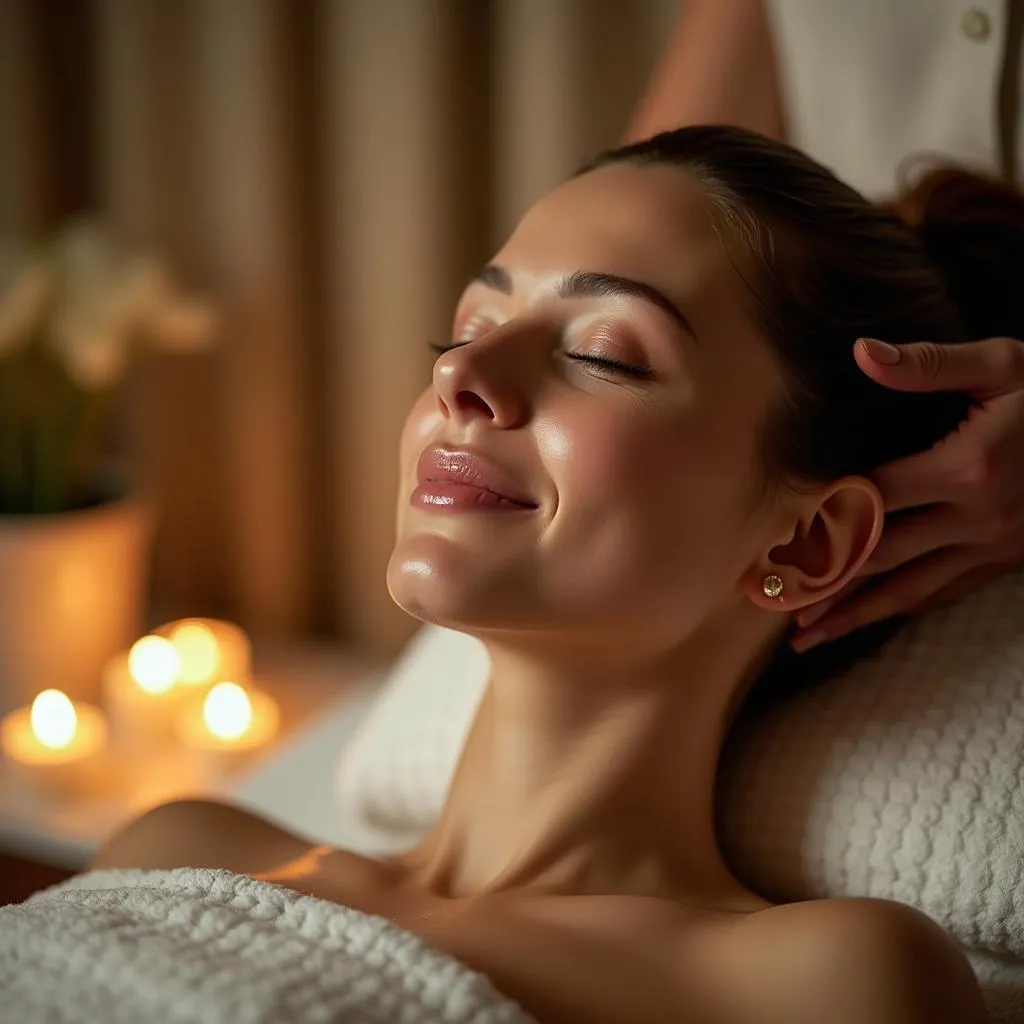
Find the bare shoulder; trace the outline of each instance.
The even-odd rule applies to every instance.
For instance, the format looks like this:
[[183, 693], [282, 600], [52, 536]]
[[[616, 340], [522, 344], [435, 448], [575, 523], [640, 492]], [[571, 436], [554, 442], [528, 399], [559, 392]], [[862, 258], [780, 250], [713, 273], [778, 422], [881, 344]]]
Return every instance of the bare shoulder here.
[[128, 867], [154, 869], [188, 866], [225, 868], [241, 872], [256, 871], [284, 859], [296, 856], [310, 844], [239, 807], [211, 800], [180, 800], [161, 805], [138, 817], [111, 836], [91, 863], [90, 868]]
[[765, 998], [771, 991], [773, 1010], [761, 1014], [765, 1023], [784, 1020], [791, 1024], [810, 1024], [826, 1020], [836, 1024], [981, 1024], [987, 1019], [980, 989], [966, 956], [943, 928], [922, 912], [894, 901], [864, 898], [808, 901], [774, 907], [750, 920], [750, 932], [759, 949], [766, 950], [771, 961], [760, 989]]

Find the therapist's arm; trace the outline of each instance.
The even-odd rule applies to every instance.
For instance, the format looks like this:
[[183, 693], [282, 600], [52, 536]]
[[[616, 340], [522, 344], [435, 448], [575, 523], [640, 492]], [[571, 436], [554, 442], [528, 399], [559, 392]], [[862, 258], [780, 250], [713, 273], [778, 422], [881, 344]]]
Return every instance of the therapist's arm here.
[[635, 141], [666, 130], [690, 124], [729, 123], [781, 138], [783, 134], [782, 106], [777, 81], [776, 63], [763, 0], [679, 0], [677, 18], [627, 132], [626, 141]]

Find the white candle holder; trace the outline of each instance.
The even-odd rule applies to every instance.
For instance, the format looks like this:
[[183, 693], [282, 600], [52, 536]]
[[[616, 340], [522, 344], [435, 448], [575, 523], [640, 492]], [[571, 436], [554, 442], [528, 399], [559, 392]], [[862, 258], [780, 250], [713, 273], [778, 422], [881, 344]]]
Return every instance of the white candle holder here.
[[0, 721], [0, 746], [6, 758], [9, 777], [20, 794], [50, 800], [54, 799], [95, 795], [105, 782], [103, 754], [107, 746], [108, 728], [106, 719], [101, 709], [86, 704], [74, 703], [75, 720], [73, 736], [65, 746], [56, 747], [44, 744], [33, 729], [31, 708], [23, 707], [11, 712]]
[[112, 744], [120, 751], [142, 754], [157, 748], [177, 743], [176, 722], [190, 695], [181, 684], [171, 683], [166, 689], [153, 691], [143, 688], [130, 672], [130, 652], [124, 652], [111, 659], [105, 670], [102, 683], [105, 706], [108, 712]]
[[235, 624], [222, 620], [206, 618], [187, 618], [168, 623], [153, 631], [156, 635], [166, 637], [173, 644], [179, 655], [181, 665], [178, 680], [185, 688], [193, 688], [202, 697], [211, 686], [229, 679], [245, 686], [251, 679], [251, 644], [245, 631]]
[[245, 694], [251, 707], [251, 717], [246, 727], [237, 734], [225, 736], [215, 734], [207, 720], [207, 703], [212, 692], [203, 704], [191, 703], [183, 712], [178, 722], [178, 736], [205, 777], [219, 778], [238, 768], [253, 754], [263, 748], [275, 738], [279, 731], [280, 719], [278, 707], [272, 698], [261, 692], [249, 692]]

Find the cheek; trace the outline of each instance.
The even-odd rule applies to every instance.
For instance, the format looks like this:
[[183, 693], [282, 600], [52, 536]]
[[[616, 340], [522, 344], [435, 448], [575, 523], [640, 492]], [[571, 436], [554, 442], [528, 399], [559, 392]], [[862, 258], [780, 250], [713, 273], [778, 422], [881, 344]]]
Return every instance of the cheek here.
[[727, 576], [734, 560], [744, 558], [743, 496], [750, 477], [750, 454], [742, 436], [709, 429], [699, 416], [666, 416], [638, 407], [635, 411], [619, 410], [616, 415], [596, 416], [581, 415], [538, 424], [538, 438], [545, 464], [558, 492], [558, 509], [547, 541], [562, 554], [571, 573], [586, 565], [588, 584], [623, 593], [635, 589], [653, 599], [683, 586], [704, 589], [709, 579]]
[[612, 415], [588, 415], [589, 410], [582, 410], [579, 415], [539, 421], [537, 429], [542, 458], [559, 494], [560, 511], [576, 516], [632, 513], [638, 520], [647, 521], [665, 516], [675, 519], [722, 516], [722, 504], [738, 491], [737, 485], [749, 468], [747, 453], [740, 451], [739, 437], [706, 432], [696, 417], [670, 417], [641, 408], [617, 411]]
[[543, 459], [558, 491], [561, 511], [578, 515], [591, 508], [597, 510], [612, 498], [622, 498], [624, 489], [635, 495], [647, 488], [650, 476], [649, 471], [663, 452], [656, 453], [651, 447], [661, 444], [657, 433], [642, 414], [590, 415], [591, 410], [583, 409], [578, 415], [542, 422], [538, 425], [538, 436]]
[[420, 453], [430, 438], [437, 430], [442, 420], [442, 415], [438, 407], [433, 388], [428, 386], [421, 394], [412, 407], [406, 418], [400, 437], [400, 471], [403, 479], [411, 472]]

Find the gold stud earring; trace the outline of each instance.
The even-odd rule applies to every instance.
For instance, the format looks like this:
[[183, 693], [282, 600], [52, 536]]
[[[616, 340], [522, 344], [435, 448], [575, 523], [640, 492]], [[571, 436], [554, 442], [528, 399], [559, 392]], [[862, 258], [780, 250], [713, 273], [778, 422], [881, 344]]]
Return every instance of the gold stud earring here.
[[765, 595], [771, 598], [778, 598], [782, 593], [784, 585], [783, 580], [777, 575], [771, 574], [764, 577], [762, 584], [762, 588]]

